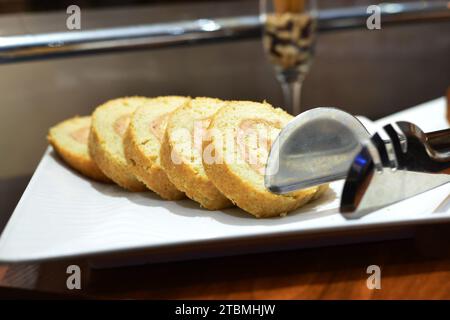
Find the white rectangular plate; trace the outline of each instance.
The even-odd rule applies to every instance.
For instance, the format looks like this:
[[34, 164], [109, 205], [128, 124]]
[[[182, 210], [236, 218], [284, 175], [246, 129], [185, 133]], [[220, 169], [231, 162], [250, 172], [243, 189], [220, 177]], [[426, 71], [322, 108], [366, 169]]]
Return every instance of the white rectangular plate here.
[[[263, 247], [277, 236], [287, 236], [298, 242], [305, 235], [320, 235], [332, 232], [352, 231], [450, 220], [450, 211], [445, 208], [436, 209], [449, 194], [449, 184], [373, 213], [359, 220], [347, 221], [338, 212], [341, 183], [332, 184], [331, 189], [322, 199], [282, 218], [256, 219], [238, 209], [234, 209], [212, 212], [200, 209], [196, 203], [188, 200], [174, 202], [161, 200], [152, 193], [129, 193], [115, 186], [96, 183], [82, 177], [67, 167], [48, 149], [0, 238], [0, 262], [38, 261], [50, 259], [113, 253], [126, 256], [125, 251], [151, 251], [163, 254], [167, 251], [204, 245], [216, 247], [216, 255], [227, 254], [226, 250], [219, 250], [221, 244], [239, 243], [240, 252], [246, 252], [246, 244], [258, 239], [263, 240], [259, 245]], [[441, 98], [381, 120], [380, 124], [400, 119], [413, 121], [428, 131], [446, 128], [445, 113], [445, 100]]]

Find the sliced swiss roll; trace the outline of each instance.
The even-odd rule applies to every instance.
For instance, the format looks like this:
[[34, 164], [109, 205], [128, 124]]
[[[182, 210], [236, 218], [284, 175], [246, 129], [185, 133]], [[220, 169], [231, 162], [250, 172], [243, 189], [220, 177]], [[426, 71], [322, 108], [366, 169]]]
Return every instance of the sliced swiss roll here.
[[49, 142], [58, 154], [68, 165], [84, 175], [95, 180], [103, 182], [111, 182], [103, 173], [91, 157], [88, 150], [88, 139], [91, 123], [91, 116], [85, 116], [83, 117], [74, 117], [66, 120], [50, 128], [47, 138]]
[[131, 116], [138, 107], [148, 102], [149, 98], [139, 97], [127, 97], [109, 101], [102, 105], [96, 108], [92, 116], [92, 121], [89, 139], [89, 152], [103, 173], [120, 186], [131, 191], [142, 191], [146, 190], [145, 185], [136, 178], [129, 170], [127, 161], [125, 157], [123, 145], [123, 139], [129, 124]]
[[171, 200], [176, 200], [184, 198], [185, 194], [176, 187], [168, 178], [161, 166], [160, 157], [160, 149], [167, 124], [168, 118], [173, 111], [189, 102], [190, 98], [174, 96], [152, 98], [136, 110], [132, 117], [124, 139], [124, 145], [125, 155], [128, 161], [130, 171], [151, 190], [156, 193], [164, 199]]
[[214, 185], [209, 179], [205, 172], [202, 162], [202, 142], [211, 117], [226, 103], [220, 100], [209, 98], [197, 98], [192, 100], [186, 105], [174, 111], [169, 118], [160, 151], [161, 164], [169, 179], [178, 189], [182, 191], [190, 198], [197, 202], [203, 207], [210, 210], [217, 210], [232, 206], [232, 204]]
[[314, 187], [284, 195], [277, 195], [270, 192], [265, 188], [264, 181], [265, 167], [270, 149], [273, 142], [281, 130], [293, 117], [280, 109], [276, 109], [266, 103], [262, 103], [242, 101], [230, 101], [212, 117], [209, 129], [209, 139], [205, 139], [203, 143], [203, 165], [208, 177], [220, 192], [245, 211], [257, 217], [264, 217], [279, 216], [298, 208], [320, 195], [327, 187]]

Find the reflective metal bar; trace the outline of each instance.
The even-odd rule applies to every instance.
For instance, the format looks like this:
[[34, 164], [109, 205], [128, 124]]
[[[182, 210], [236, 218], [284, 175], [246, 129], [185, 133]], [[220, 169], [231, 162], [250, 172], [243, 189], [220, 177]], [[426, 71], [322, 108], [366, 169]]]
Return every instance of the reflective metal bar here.
[[[261, 30], [261, 23], [258, 16], [240, 16], [236, 17], [213, 19], [205, 19], [114, 28], [41, 34], [30, 34], [15, 36], [0, 37], [0, 63], [6, 63], [68, 56], [81, 54], [173, 46], [178, 45], [259, 37]], [[443, 1], [425, 2], [421, 1], [409, 3], [390, 3], [380, 4], [382, 25], [397, 23], [427, 21], [450, 18], [450, 1]], [[320, 32], [351, 28], [360, 28], [366, 26], [366, 20], [368, 16], [367, 7], [349, 7], [343, 8], [319, 11], [318, 26]]]
[[[379, 4], [381, 15], [382, 26], [399, 23], [412, 23], [416, 22], [437, 21], [444, 19], [450, 19], [450, 1], [422, 1], [418, 2], [398, 3], [383, 3]], [[331, 30], [366, 27], [366, 21], [369, 15], [367, 12], [367, 7], [349, 7], [326, 10], [321, 11], [319, 15], [319, 28], [324, 31]]]
[[201, 19], [193, 21], [186, 21], [115, 28], [30, 35], [24, 35], [5, 37], [0, 37], [0, 63], [46, 58], [86, 53], [104, 52], [145, 48], [164, 47], [210, 41], [217, 41], [227, 39], [236, 39], [248, 37], [257, 37], [260, 32], [260, 24], [258, 16], [243, 16], [210, 20], [212, 19]]

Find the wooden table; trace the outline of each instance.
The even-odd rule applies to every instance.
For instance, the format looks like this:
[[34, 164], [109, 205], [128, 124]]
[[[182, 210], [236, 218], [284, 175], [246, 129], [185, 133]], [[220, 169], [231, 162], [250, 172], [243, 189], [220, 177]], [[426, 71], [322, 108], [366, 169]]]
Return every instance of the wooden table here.
[[[89, 268], [86, 261], [63, 261], [29, 265], [25, 264], [0, 266], [0, 297], [57, 298], [63, 297], [108, 298], [125, 298], [148, 299], [156, 298], [171, 299], [407, 299], [450, 299], [450, 224], [422, 226], [416, 229], [416, 235], [414, 239], [387, 241], [382, 242], [239, 256], [111, 269], [94, 270]], [[82, 289], [78, 291], [71, 291], [66, 288], [66, 267], [71, 264], [78, 264], [82, 271]], [[368, 276], [366, 270], [368, 266], [373, 264], [381, 266], [381, 290], [368, 290], [366, 283]]]

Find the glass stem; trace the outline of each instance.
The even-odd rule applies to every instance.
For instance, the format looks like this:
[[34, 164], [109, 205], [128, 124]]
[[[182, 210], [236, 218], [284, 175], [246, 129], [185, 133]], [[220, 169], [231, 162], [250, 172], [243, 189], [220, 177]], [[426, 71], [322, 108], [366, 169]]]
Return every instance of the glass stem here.
[[294, 116], [298, 115], [301, 111], [301, 98], [302, 80], [297, 80], [295, 81], [282, 81], [281, 84], [285, 103], [286, 111]]

